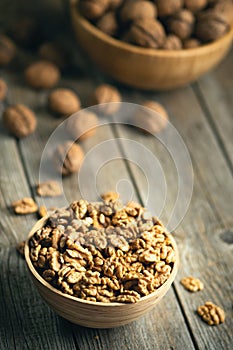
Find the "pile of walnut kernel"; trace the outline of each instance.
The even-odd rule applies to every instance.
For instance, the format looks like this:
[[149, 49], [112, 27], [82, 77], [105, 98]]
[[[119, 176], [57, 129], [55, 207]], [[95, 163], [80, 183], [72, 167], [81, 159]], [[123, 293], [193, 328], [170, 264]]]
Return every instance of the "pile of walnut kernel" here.
[[216, 40], [229, 31], [233, 23], [233, 5], [232, 0], [97, 0], [80, 0], [77, 2], [80, 13], [94, 24], [98, 28], [106, 34], [132, 44], [144, 47], [169, 50], [174, 50], [194, 48], [206, 43]]
[[50, 216], [44, 227], [36, 232], [30, 240], [30, 257], [33, 264], [40, 275], [54, 287], [65, 293], [88, 301], [103, 302], [135, 303], [142, 297], [151, 293], [164, 284], [171, 274], [176, 257], [174, 249], [163, 225], [157, 218], [153, 217], [142, 207], [138, 203], [130, 202], [124, 207], [119, 200], [107, 200], [102, 202], [90, 203], [85, 200], [74, 201], [67, 209], [59, 209]]

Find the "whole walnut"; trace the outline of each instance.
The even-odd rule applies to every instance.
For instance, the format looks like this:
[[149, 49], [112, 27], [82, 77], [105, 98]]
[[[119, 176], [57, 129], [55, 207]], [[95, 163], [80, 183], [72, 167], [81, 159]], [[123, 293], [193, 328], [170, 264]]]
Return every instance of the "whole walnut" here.
[[7, 65], [14, 57], [16, 52], [16, 48], [15, 45], [11, 39], [6, 36], [2, 34], [0, 34], [0, 65]]
[[34, 63], [33, 63], [27, 67], [24, 73], [26, 82], [32, 87], [37, 89], [44, 88], [50, 88], [56, 85], [58, 81], [60, 78], [60, 72], [57, 66], [49, 61], [41, 60]]
[[186, 8], [192, 12], [195, 13], [202, 10], [207, 6], [208, 2], [208, 0], [184, 0], [184, 4], [185, 8]]
[[64, 50], [63, 48], [59, 47], [59, 45], [54, 42], [45, 42], [39, 47], [38, 52], [39, 56], [44, 60], [50, 61], [51, 62], [55, 64], [60, 68], [64, 68], [67, 64], [67, 54]]
[[78, 6], [81, 13], [87, 18], [91, 20], [92, 20], [96, 19], [102, 16], [107, 10], [110, 4], [110, 0], [81, 0], [78, 2]]
[[155, 1], [157, 8], [159, 17], [169, 16], [175, 13], [182, 8], [184, 0], [157, 0]]
[[101, 105], [99, 106], [98, 106], [98, 110], [103, 114], [105, 115], [109, 115], [115, 113], [120, 108], [121, 96], [119, 91], [114, 87], [110, 85], [106, 84], [100, 84], [95, 90], [92, 97], [92, 104], [95, 105]]
[[182, 49], [182, 43], [181, 39], [178, 36], [171, 34], [166, 37], [166, 40], [163, 46], [163, 49], [168, 50], [177, 50]]
[[217, 12], [213, 10], [208, 10], [210, 11], [205, 11], [199, 14], [196, 26], [195, 33], [198, 39], [199, 39], [204, 42], [210, 42], [218, 39], [228, 32], [229, 28], [230, 28], [225, 18], [222, 14]]
[[122, 5], [123, 1], [124, 0], [110, 0], [109, 3], [109, 8], [112, 10], [114, 10], [118, 8]]
[[143, 132], [147, 134], [150, 133], [158, 133], [165, 129], [168, 123], [168, 116], [167, 112], [163, 106], [159, 103], [154, 101], [148, 100], [143, 103], [142, 106], [146, 108], [139, 108], [139, 109], [135, 114], [133, 121], [135, 126], [139, 127]]
[[33, 111], [24, 105], [21, 104], [17, 104], [6, 108], [3, 114], [3, 121], [5, 126], [11, 134], [18, 138], [22, 138], [27, 136], [35, 131], [37, 123], [36, 117]]
[[7, 86], [6, 82], [2, 79], [0, 77], [0, 101], [3, 101], [5, 99], [7, 92]]
[[180, 38], [182, 40], [186, 39], [190, 37], [193, 31], [194, 27], [195, 18], [192, 12], [188, 10], [184, 9], [182, 9], [171, 17], [168, 21], [168, 28], [169, 32], [174, 34]]
[[88, 110], [84, 110], [80, 111], [75, 115], [67, 119], [66, 124], [66, 130], [73, 136], [75, 140], [80, 139], [78, 140], [83, 140], [95, 134], [97, 126], [98, 126], [98, 117], [92, 112]]
[[115, 12], [111, 11], [113, 12], [109, 12], [104, 15], [98, 20], [96, 24], [97, 28], [98, 28], [106, 34], [111, 36], [115, 36], [117, 33], [118, 29], [118, 25], [116, 17]]
[[165, 33], [164, 29], [162, 25], [159, 21], [152, 19], [144, 19], [146, 20], [141, 19], [133, 23], [130, 28], [127, 34], [127, 38], [126, 40], [133, 44], [149, 48], [153, 48], [157, 49], [162, 47], [164, 45], [166, 36]]
[[184, 40], [183, 44], [183, 48], [185, 49], [189, 49], [196, 48], [200, 46], [201, 46], [201, 44], [200, 40], [199, 40], [195, 38], [192, 38]]
[[221, 0], [223, 1], [219, 1], [214, 4], [213, 9], [215, 11], [218, 13], [222, 14], [226, 21], [229, 25], [233, 25], [233, 1], [231, 0]]
[[63, 88], [58, 88], [51, 92], [48, 99], [49, 108], [54, 112], [60, 115], [70, 115], [76, 112], [80, 109], [80, 102], [79, 98], [72, 90]]
[[123, 23], [131, 22], [136, 21], [140, 19], [151, 19], [156, 18], [157, 14], [157, 10], [155, 5], [152, 2], [144, 0], [127, 0], [122, 8], [120, 12], [120, 18]]
[[84, 158], [84, 154], [82, 149], [78, 144], [74, 143], [71, 141], [66, 141], [66, 142], [59, 145], [57, 147], [54, 154], [53, 158], [55, 167], [58, 172], [65, 176], [69, 175], [73, 173], [78, 172], [82, 164]]

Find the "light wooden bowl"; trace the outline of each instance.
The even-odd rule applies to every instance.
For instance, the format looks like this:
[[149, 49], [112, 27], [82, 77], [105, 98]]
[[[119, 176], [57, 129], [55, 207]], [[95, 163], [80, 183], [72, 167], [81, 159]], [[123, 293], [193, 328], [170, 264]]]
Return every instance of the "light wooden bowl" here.
[[96, 328], [111, 328], [120, 326], [131, 322], [142, 316], [153, 308], [167, 292], [175, 278], [177, 271], [179, 261], [177, 247], [173, 238], [170, 234], [168, 235], [172, 242], [176, 256], [176, 261], [170, 276], [168, 280], [157, 290], [147, 296], [143, 297], [136, 303], [132, 304], [94, 302], [86, 301], [79, 298], [70, 296], [59, 291], [44, 280], [35, 269], [31, 261], [29, 253], [29, 240], [37, 230], [43, 227], [47, 219], [47, 216], [38, 221], [32, 229], [28, 236], [25, 246], [25, 259], [33, 281], [39, 292], [42, 297], [51, 308], [58, 314], [73, 323], [87, 327]]
[[178, 50], [159, 50], [143, 48], [135, 46], [122, 42], [111, 37], [102, 32], [81, 15], [80, 15], [75, 7], [77, 0], [71, 0], [71, 18], [73, 26], [78, 42], [82, 48], [91, 59], [100, 69], [119, 82], [138, 88], [147, 89], [165, 90], [175, 88], [192, 82], [215, 66], [222, 60], [229, 50], [231, 46], [233, 35], [233, 28], [221, 38], [214, 42], [194, 49]]

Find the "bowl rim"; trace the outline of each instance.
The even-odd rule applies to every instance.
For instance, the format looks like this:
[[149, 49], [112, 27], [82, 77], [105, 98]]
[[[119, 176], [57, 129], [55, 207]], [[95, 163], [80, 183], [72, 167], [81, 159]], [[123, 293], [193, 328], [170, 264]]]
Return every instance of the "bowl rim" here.
[[166, 232], [165, 233], [171, 241], [175, 252], [176, 257], [176, 261], [174, 263], [172, 271], [168, 279], [157, 289], [153, 292], [145, 296], [140, 298], [137, 302], [132, 304], [126, 303], [122, 303], [112, 302], [108, 303], [88, 301], [62, 292], [51, 285], [46, 281], [43, 278], [36, 270], [32, 263], [30, 257], [29, 240], [38, 229], [42, 228], [49, 217], [48, 215], [37, 221], [29, 233], [27, 238], [25, 242], [25, 247], [24, 251], [25, 255], [25, 259], [28, 268], [31, 273], [36, 279], [39, 282], [45, 287], [49, 289], [50, 291], [55, 293], [62, 297], [67, 298], [76, 302], [79, 302], [84, 304], [88, 304], [94, 306], [102, 306], [107, 307], [111, 306], [118, 307], [126, 307], [130, 305], [137, 305], [145, 300], [150, 299], [161, 293], [158, 293], [168, 285], [166, 284], [172, 284], [176, 276], [178, 270], [179, 262], [179, 257], [177, 245], [174, 238], [170, 233]]
[[195, 48], [175, 50], [168, 50], [160, 49], [146, 48], [134, 45], [128, 43], [112, 37], [106, 34], [96, 27], [89, 21], [85, 17], [81, 15], [77, 8], [75, 6], [79, 0], [70, 0], [71, 13], [72, 12], [75, 20], [79, 21], [83, 28], [88, 32], [99, 39], [107, 44], [115, 47], [115, 48], [130, 52], [133, 54], [145, 55], [164, 58], [164, 57], [168, 57], [167, 58], [176, 56], [183, 57], [188, 57], [208, 51], [215, 50], [217, 46], [221, 46], [222, 42], [229, 39], [233, 39], [233, 25], [230, 25], [230, 30], [218, 39], [214, 41], [200, 46]]

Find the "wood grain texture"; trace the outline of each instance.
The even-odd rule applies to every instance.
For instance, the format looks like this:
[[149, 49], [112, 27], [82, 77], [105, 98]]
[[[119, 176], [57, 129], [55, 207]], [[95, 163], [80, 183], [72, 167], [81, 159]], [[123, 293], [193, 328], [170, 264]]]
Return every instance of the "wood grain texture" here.
[[[222, 155], [212, 132], [191, 88], [186, 88], [175, 92], [163, 94], [147, 94], [145, 99], [152, 99], [162, 102], [168, 109], [172, 122], [181, 134], [190, 152], [193, 161], [195, 181], [192, 201], [187, 215], [175, 234], [181, 256], [181, 264], [175, 284], [175, 288], [194, 337], [197, 347], [201, 349], [231, 348], [232, 326], [231, 310], [232, 304], [232, 258], [231, 245], [222, 240], [223, 235], [232, 232], [231, 206], [224, 200], [227, 196], [231, 202], [233, 188], [231, 175], [225, 159]], [[212, 300], [224, 308], [228, 316], [225, 323], [216, 329], [206, 326], [195, 313], [196, 308], [207, 300]], [[118, 136], [132, 138], [140, 142], [161, 159], [160, 147], [152, 137], [144, 136], [138, 131], [117, 126]], [[184, 290], [179, 281], [183, 276], [192, 275], [199, 277], [205, 284], [204, 290], [194, 295]], [[162, 162], [168, 186], [168, 190], [173, 198], [176, 194], [174, 186], [174, 172], [170, 162], [163, 157]], [[145, 183], [138, 169], [130, 164], [131, 171], [137, 184], [141, 188], [141, 193], [146, 192]], [[137, 94], [133, 95], [126, 95], [125, 99], [131, 98], [132, 102], [140, 101], [141, 96]], [[127, 149], [123, 150], [127, 155]]]
[[231, 169], [233, 169], [233, 119], [233, 102], [232, 98], [233, 82], [233, 50], [231, 50], [230, 54], [223, 63], [219, 65], [213, 73], [205, 76], [197, 82], [197, 90], [199, 101], [206, 113], [208, 117], [208, 120], [214, 131], [217, 139], [223, 152], [231, 164]]
[[[141, 349], [150, 349], [159, 348], [160, 344], [166, 349], [171, 347], [176, 348], [193, 348], [192, 341], [174, 293], [169, 293], [169, 302], [162, 300], [156, 308], [156, 315], [153, 311], [142, 319], [134, 323], [134, 327], [130, 326], [126, 326], [128, 330], [135, 329], [130, 341], [128, 340], [129, 336], [125, 328], [115, 329], [109, 332], [103, 331], [98, 331], [99, 337], [101, 337], [101, 343], [91, 336], [96, 332], [93, 330], [77, 332], [77, 327], [72, 325], [75, 342], [79, 345], [80, 341], [82, 345], [81, 349], [88, 349], [90, 341], [94, 349], [100, 349], [101, 344], [107, 344], [108, 348], [112, 342], [117, 350], [119, 346], [123, 349]], [[12, 83], [11, 94], [12, 98], [23, 101], [30, 106], [34, 108], [37, 114], [39, 123], [37, 131], [31, 140], [25, 140], [25, 143], [21, 143], [20, 147], [24, 162], [25, 167], [30, 184], [33, 188], [34, 183], [38, 177], [38, 168], [41, 151], [48, 136], [54, 128], [55, 124], [60, 122], [60, 120], [53, 119], [54, 117], [41, 108], [36, 108], [37, 104], [42, 107], [46, 102], [47, 97], [45, 92], [32, 92], [27, 88], [21, 87], [14, 76], [12, 76], [11, 85]], [[124, 161], [118, 160], [108, 165], [102, 171], [102, 175], [99, 179], [99, 186], [100, 190], [114, 189], [118, 180], [124, 178], [131, 181]], [[86, 105], [93, 87], [86, 81], [76, 83], [72, 80], [67, 79], [64, 82], [68, 87], [70, 83], [78, 91], [82, 92], [81, 98]], [[83, 146], [87, 150], [98, 142], [110, 139], [114, 136], [109, 128], [105, 129], [101, 128], [95, 138], [87, 140]], [[76, 178], [75, 176], [64, 182], [64, 190], [66, 191], [68, 200], [72, 200], [80, 194], [76, 190]], [[150, 340], [151, 338], [150, 332], [157, 335], [155, 340], [151, 345], [149, 340], [145, 340], [145, 333]], [[176, 321], [170, 319], [168, 324], [167, 316], [172, 308]], [[116, 143], [116, 156], [121, 156]], [[169, 327], [173, 329], [168, 338], [167, 334]], [[38, 202], [40, 203], [40, 198], [36, 197]], [[157, 321], [157, 315], [159, 315], [159, 321]], [[39, 306], [42, 302], [38, 300]], [[88, 171], [92, 171], [90, 167]], [[33, 143], [37, 144], [34, 147]], [[179, 332], [182, 328], [182, 333]]]

